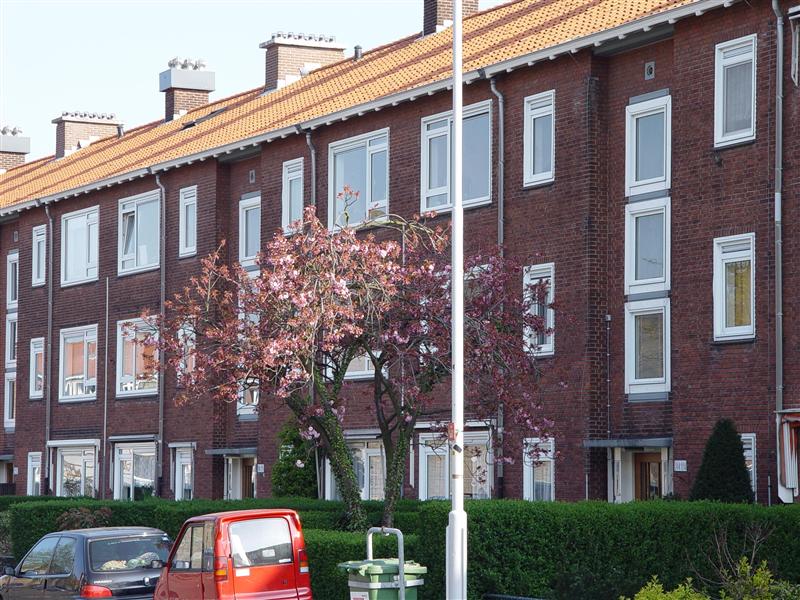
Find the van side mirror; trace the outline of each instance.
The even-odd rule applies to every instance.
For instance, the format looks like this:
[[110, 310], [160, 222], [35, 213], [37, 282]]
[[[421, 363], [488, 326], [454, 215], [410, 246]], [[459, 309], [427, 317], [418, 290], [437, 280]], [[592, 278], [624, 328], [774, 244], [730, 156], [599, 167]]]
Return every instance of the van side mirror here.
[[165, 565], [165, 564], [161, 559], [156, 559], [151, 561], [150, 566], [151, 569], [162, 569]]
[[4, 567], [3, 574], [6, 576], [16, 576], [16, 571], [13, 567], [9, 566], [5, 566], [7, 567]]

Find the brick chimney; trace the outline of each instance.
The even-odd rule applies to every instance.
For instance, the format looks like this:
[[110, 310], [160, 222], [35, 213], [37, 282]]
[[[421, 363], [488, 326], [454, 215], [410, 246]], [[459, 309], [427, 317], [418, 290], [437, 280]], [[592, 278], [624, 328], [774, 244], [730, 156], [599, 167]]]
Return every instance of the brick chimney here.
[[[424, 0], [424, 21], [423, 34], [427, 35], [438, 32], [447, 27], [452, 25], [453, 19], [453, 2], [459, 0]], [[479, 0], [461, 0], [463, 3], [463, 17], [467, 17], [475, 13], [479, 10]]]
[[214, 72], [204, 70], [206, 65], [202, 59], [195, 60], [176, 58], [168, 62], [169, 69], [159, 74], [159, 81], [160, 91], [165, 92], [165, 121], [170, 121], [193, 109], [206, 105], [209, 101], [209, 93], [215, 90], [215, 76]]
[[291, 32], [287, 33], [278, 32], [269, 40], [259, 45], [266, 50], [265, 91], [272, 91], [298, 80], [309, 72], [320, 67], [342, 60], [344, 56], [344, 46], [336, 44], [334, 36], [312, 35]]
[[0, 173], [17, 166], [24, 164], [25, 160], [25, 155], [30, 152], [30, 138], [21, 136], [22, 130], [17, 127], [4, 126], [0, 131]]
[[57, 125], [56, 132], [56, 158], [62, 158], [81, 148], [89, 146], [92, 142], [118, 134], [123, 123], [113, 114], [81, 112], [62, 112], [61, 116], [51, 121]]

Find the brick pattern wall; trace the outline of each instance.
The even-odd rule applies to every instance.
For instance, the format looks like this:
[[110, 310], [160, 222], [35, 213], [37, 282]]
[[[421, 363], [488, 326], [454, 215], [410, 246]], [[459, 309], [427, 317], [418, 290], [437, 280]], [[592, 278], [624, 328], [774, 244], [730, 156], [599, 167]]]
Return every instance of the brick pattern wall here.
[[208, 104], [209, 96], [209, 91], [174, 88], [165, 91], [165, 120], [168, 121], [173, 119], [175, 115], [181, 114]]
[[265, 67], [265, 90], [273, 90], [301, 76], [301, 70], [308, 64], [317, 64], [324, 66], [343, 60], [344, 55], [342, 50], [335, 48], [289, 45], [284, 45], [279, 42], [268, 47], [266, 52]]
[[25, 154], [5, 152], [0, 152], [0, 169], [5, 169], [7, 170], [20, 165], [24, 164], [25, 160]]
[[100, 139], [117, 134], [117, 125], [105, 122], [69, 121], [61, 120], [56, 125], [56, 157], [60, 158], [64, 156], [73, 149], [77, 148], [79, 141], [86, 140], [94, 136]]
[[[424, 0], [423, 34], [428, 35], [436, 32], [438, 27], [442, 26], [447, 22], [453, 23], [453, 0]], [[465, 18], [479, 10], [479, 4], [478, 0], [461, 0], [463, 4], [462, 13]]]

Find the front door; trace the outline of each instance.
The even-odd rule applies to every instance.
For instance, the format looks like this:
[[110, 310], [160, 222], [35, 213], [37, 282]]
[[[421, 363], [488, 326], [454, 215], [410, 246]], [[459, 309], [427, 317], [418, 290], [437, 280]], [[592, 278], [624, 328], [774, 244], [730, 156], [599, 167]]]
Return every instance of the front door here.
[[661, 456], [660, 453], [635, 453], [634, 458], [635, 480], [635, 500], [650, 500], [662, 498]]
[[244, 520], [232, 522], [228, 528], [234, 571], [234, 589], [237, 598], [257, 598], [265, 600], [288, 600], [297, 598], [293, 545], [288, 521], [283, 517]]

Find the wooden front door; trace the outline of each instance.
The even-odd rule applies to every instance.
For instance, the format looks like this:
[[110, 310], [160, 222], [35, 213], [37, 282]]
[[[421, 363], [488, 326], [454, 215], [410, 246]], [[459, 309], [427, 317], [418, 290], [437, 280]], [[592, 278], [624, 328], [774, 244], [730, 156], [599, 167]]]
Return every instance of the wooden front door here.
[[650, 500], [662, 498], [661, 456], [660, 453], [635, 453], [634, 458], [635, 480], [635, 500]]

